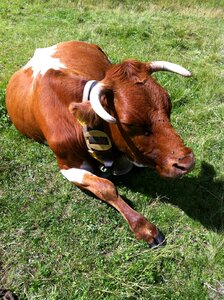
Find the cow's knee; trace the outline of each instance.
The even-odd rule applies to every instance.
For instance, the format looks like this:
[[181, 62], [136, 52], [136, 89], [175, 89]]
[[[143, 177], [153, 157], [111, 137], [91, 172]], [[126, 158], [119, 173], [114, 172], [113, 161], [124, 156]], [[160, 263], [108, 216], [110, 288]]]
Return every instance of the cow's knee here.
[[113, 183], [107, 179], [101, 178], [95, 175], [88, 171], [76, 168], [71, 168], [69, 169], [61, 169], [61, 173], [62, 173], [64, 177], [78, 186], [91, 192], [101, 199], [109, 203], [114, 200], [117, 199], [118, 194], [116, 189]]

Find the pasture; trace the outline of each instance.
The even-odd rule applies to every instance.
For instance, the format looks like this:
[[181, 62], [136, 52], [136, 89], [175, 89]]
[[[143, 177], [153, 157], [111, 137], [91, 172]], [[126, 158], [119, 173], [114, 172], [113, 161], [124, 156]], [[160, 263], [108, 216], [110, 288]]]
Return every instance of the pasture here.
[[[201, 1], [197, 0], [112, 1], [22, 0], [3, 0], [0, 4], [0, 191], [0, 288], [10, 288], [23, 300], [101, 300], [192, 299], [200, 300], [211, 299], [224, 299], [224, 170], [223, 165], [224, 133], [224, 44], [224, 1], [214, 0]], [[136, 241], [127, 225], [116, 210], [90, 195], [83, 192], [64, 179], [58, 171], [57, 165], [52, 153], [47, 146], [39, 144], [24, 137], [18, 133], [8, 118], [5, 106], [5, 90], [10, 76], [27, 62], [36, 48], [45, 47], [65, 40], [79, 40], [98, 44], [115, 64], [127, 58], [134, 58], [142, 61], [165, 60], [183, 65], [193, 73], [193, 78], [184, 78], [174, 74], [161, 72], [154, 75], [171, 96], [173, 108], [172, 123], [187, 145], [192, 148], [196, 157], [196, 167], [191, 173], [176, 181], [164, 181], [152, 170], [144, 169], [113, 179], [121, 195], [137, 210], [159, 227], [167, 237], [167, 246], [160, 249], [150, 250], [144, 242]]]

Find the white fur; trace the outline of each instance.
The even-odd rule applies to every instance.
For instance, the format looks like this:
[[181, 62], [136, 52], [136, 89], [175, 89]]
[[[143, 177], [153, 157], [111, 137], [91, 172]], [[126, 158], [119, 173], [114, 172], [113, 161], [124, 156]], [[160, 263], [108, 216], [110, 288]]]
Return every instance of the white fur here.
[[76, 168], [70, 168], [72, 169], [63, 170], [65, 169], [60, 170], [60, 171], [65, 178], [72, 182], [79, 183], [79, 184], [83, 184], [83, 179], [86, 174], [92, 175], [91, 173], [85, 170]]
[[36, 49], [34, 55], [30, 60], [23, 68], [27, 69], [31, 67], [33, 71], [33, 78], [34, 80], [39, 73], [43, 76], [50, 69], [58, 70], [62, 68], [66, 68], [66, 66], [60, 62], [60, 60], [61, 59], [52, 57], [55, 54], [57, 46], [56, 45], [51, 47], [46, 48], [42, 48]]

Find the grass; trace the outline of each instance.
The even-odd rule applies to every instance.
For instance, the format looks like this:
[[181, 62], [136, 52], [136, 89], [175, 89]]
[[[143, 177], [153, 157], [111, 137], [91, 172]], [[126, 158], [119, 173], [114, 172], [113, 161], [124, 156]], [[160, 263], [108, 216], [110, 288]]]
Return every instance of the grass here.
[[[11, 288], [24, 300], [44, 299], [49, 300], [64, 299], [68, 300], [105, 299], [111, 300], [136, 299], [224, 299], [224, 277], [224, 211], [223, 190], [224, 183], [223, 154], [224, 142], [223, 138], [224, 60], [223, 36], [224, 29], [222, 1], [201, 1], [197, 0], [175, 1], [170, 0], [148, 1], [60, 1], [56, 0], [42, 1], [1, 1], [0, 8], [0, 160], [0, 288]], [[35, 48], [47, 46], [66, 40], [81, 40], [99, 44], [115, 63], [130, 57], [145, 61], [164, 59], [181, 64], [193, 72], [194, 76], [188, 80], [175, 75], [162, 73], [156, 75], [159, 81], [169, 92], [173, 100], [172, 122], [187, 144], [194, 149], [197, 160], [196, 169], [181, 180], [172, 182], [162, 180], [152, 170], [143, 170], [114, 180], [122, 196], [132, 203], [133, 207], [159, 226], [167, 236], [168, 244], [164, 249], [150, 251], [144, 243], [135, 240], [122, 218], [115, 210], [70, 184], [59, 174], [54, 157], [48, 148], [25, 138], [18, 133], [9, 120], [5, 107], [5, 89], [10, 76], [30, 58]]]

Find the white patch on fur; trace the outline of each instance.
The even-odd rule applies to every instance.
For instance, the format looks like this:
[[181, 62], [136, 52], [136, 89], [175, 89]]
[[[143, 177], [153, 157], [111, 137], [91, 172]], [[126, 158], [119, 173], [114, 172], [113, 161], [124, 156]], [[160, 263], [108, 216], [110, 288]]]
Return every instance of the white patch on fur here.
[[34, 55], [30, 60], [24, 67], [24, 69], [32, 68], [33, 72], [33, 79], [37, 78], [36, 77], [39, 73], [43, 76], [50, 69], [58, 70], [62, 68], [66, 68], [66, 66], [60, 62], [60, 60], [61, 59], [52, 57], [55, 54], [57, 47], [56, 45], [51, 47], [46, 48], [42, 48], [36, 49]]
[[82, 169], [74, 168], [70, 168], [72, 169], [63, 170], [65, 169], [60, 170], [63, 176], [71, 182], [80, 183], [78, 184], [83, 184], [83, 179], [85, 174], [93, 175], [90, 172]]

